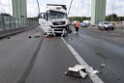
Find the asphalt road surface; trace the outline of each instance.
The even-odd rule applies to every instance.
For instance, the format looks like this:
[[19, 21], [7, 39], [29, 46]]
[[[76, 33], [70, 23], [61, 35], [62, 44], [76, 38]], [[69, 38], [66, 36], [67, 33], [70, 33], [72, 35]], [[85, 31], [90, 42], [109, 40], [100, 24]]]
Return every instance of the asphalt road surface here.
[[[87, 63], [95, 69], [99, 70], [101, 73], [97, 75], [103, 80], [104, 83], [124, 83], [124, 78], [123, 80], [124, 74], [124, 56], [124, 33], [119, 32], [115, 31], [105, 31], [93, 30], [80, 28], [78, 35], [77, 35], [74, 33], [69, 36], [70, 37], [65, 38], [66, 41], [70, 43], [73, 47]], [[104, 67], [100, 67], [103, 65], [104, 63]]]
[[[124, 78], [123, 80], [124, 74], [124, 46], [123, 33], [121, 33], [114, 31], [102, 31], [79, 28], [81, 29], [77, 35], [74, 31], [73, 33], [68, 35], [68, 37], [64, 37], [64, 42], [61, 37], [48, 37], [44, 36], [40, 37], [34, 37], [35, 34], [40, 34], [41, 30], [38, 28], [36, 28], [16, 35], [11, 37], [10, 38], [10, 39], [7, 38], [0, 40], [0, 83], [93, 83], [93, 82], [89, 76], [84, 79], [68, 76], [64, 74], [67, 70], [68, 68], [80, 63], [74, 56], [74, 55], [70, 50], [65, 43], [66, 42], [73, 47], [76, 51], [87, 64], [92, 67], [96, 70], [99, 70], [100, 72], [101, 73], [97, 74], [100, 79], [105, 83], [124, 83]], [[28, 37], [31, 36], [31, 38]]]
[[40, 82], [45, 83], [83, 83], [81, 82], [88, 83], [92, 83], [92, 82], [88, 76], [86, 79], [81, 79], [79, 78], [66, 76], [64, 73], [67, 71], [68, 67], [71, 67], [75, 65], [75, 64], [79, 64], [70, 51], [62, 40], [61, 37], [54, 37], [52, 38], [44, 38], [41, 48], [38, 54], [33, 68], [28, 78], [27, 79], [26, 83], [42, 83]]
[[[0, 41], [0, 83], [18, 83], [18, 82], [21, 78], [27, 69], [28, 69], [29, 72], [31, 68], [32, 67], [28, 65], [30, 64], [32, 58], [35, 54], [35, 52], [38, 46], [41, 41], [41, 38], [34, 38], [34, 34], [39, 34], [40, 32], [34, 29], [32, 30], [31, 30], [15, 35], [10, 37], [10, 40], [9, 38], [5, 38], [1, 40]], [[29, 36], [32, 36], [32, 38], [29, 38]]]

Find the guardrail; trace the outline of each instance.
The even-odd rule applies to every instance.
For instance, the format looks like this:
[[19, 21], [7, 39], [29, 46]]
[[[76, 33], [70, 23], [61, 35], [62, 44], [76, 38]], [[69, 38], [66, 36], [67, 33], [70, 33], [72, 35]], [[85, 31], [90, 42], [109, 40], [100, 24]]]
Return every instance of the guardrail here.
[[2, 16], [1, 14], [0, 19], [0, 39], [7, 35], [12, 34], [19, 31], [28, 29], [34, 27], [38, 26], [38, 21], [35, 20], [22, 17], [23, 18], [18, 18], [16, 19], [10, 16]]

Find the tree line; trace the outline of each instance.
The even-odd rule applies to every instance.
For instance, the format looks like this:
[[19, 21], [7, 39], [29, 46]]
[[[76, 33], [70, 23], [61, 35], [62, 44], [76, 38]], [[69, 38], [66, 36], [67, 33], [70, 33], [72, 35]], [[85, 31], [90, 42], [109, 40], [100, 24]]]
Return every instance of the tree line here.
[[[119, 16], [116, 14], [110, 14], [112, 15], [107, 15], [105, 18], [106, 21], [124, 21], [124, 16]], [[69, 17], [69, 19], [71, 22], [77, 20], [81, 22], [85, 20], [90, 20], [92, 18], [90, 17], [84, 17], [72, 16], [74, 17]]]

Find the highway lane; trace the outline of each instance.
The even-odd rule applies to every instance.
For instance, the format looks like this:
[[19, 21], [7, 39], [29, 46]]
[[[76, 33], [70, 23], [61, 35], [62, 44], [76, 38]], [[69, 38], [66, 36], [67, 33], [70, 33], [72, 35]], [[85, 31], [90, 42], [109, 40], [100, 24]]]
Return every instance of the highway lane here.
[[61, 37], [51, 37], [49, 38], [44, 38], [41, 48], [39, 52], [35, 61], [34, 66], [32, 70], [25, 83], [93, 83], [89, 77], [88, 77], [85, 79], [76, 78], [76, 77], [67, 76], [63, 73], [66, 72], [68, 69], [68, 67], [71, 67], [77, 64], [79, 64], [78, 62], [73, 55], [66, 45], [62, 40]]
[[[115, 43], [119, 45], [120, 43], [120, 45], [124, 45], [124, 35], [123, 37], [124, 33], [124, 32], [119, 30], [110, 31], [112, 30], [108, 31], [101, 31], [96, 28], [92, 28], [94, 29], [90, 28], [86, 29], [88, 28], [81, 28], [80, 26], [80, 32], [85, 33], [87, 33], [88, 36], [88, 34], [94, 36], [95, 36], [95, 37], [104, 39], [113, 43]], [[97, 32], [97, 36], [96, 34]]]
[[[75, 64], [79, 64], [79, 63], [68, 48], [61, 38], [62, 37], [47, 37], [43, 36], [38, 38], [34, 38], [34, 34], [38, 34], [42, 32], [37, 28], [38, 30], [33, 29], [16, 35], [9, 38], [8, 40], [7, 38], [0, 40], [0, 83], [52, 83], [93, 83], [89, 77], [85, 79], [81, 79], [73, 77], [67, 76], [63, 72], [67, 71], [68, 67], [74, 66]], [[123, 83], [124, 81], [123, 77], [124, 75], [123, 71], [124, 69], [124, 65], [123, 67], [124, 61], [124, 48], [123, 43], [118, 41], [114, 42], [114, 40], [110, 38], [111, 36], [102, 34], [91, 31], [81, 29], [78, 35], [74, 33], [70, 34], [68, 37], [64, 37], [65, 41], [71, 45], [87, 63], [95, 69], [96, 69], [102, 72], [101, 73], [97, 75], [105, 82], [103, 83]], [[101, 64], [105, 64], [105, 67], [101, 67]], [[29, 36], [33, 36], [30, 39]]]
[[[35, 34], [39, 34], [40, 32], [41, 31], [37, 29], [37, 31], [34, 29], [18, 34], [15, 35], [10, 37], [10, 39], [6, 38], [5, 38], [1, 40], [0, 41], [0, 83], [18, 83], [18, 82], [21, 78], [26, 70], [27, 69], [28, 69], [31, 59], [33, 56], [41, 40], [41, 38], [34, 38], [33, 35]], [[32, 36], [32, 38], [29, 38], [29, 36]]]
[[[0, 40], [0, 83], [41, 83], [84, 83], [82, 82], [88, 83], [92, 83], [91, 79], [88, 76], [86, 79], [82, 79], [65, 75], [65, 73], [68, 69], [68, 67], [71, 67], [75, 65], [75, 64], [79, 64], [71, 52], [62, 40], [61, 37], [46, 38], [42, 36], [43, 37], [34, 38], [34, 35], [37, 34], [41, 33], [39, 29], [40, 28], [36, 28], [16, 35], [10, 37], [10, 39], [6, 38]], [[31, 36], [31, 38], [28, 37]]]
[[[115, 42], [113, 38], [115, 37], [113, 35], [109, 36], [111, 34], [110, 32], [109, 35], [107, 35], [107, 38], [105, 32], [104, 34], [100, 34], [100, 32], [98, 35], [97, 31], [95, 32], [81, 29], [78, 35], [77, 35], [74, 33], [70, 35], [66, 38], [64, 39], [69, 43], [73, 46], [73, 47], [87, 63], [95, 69], [99, 70], [100, 72], [101, 70], [101, 74], [98, 74], [101, 79], [106, 83], [123, 83], [124, 81], [123, 76], [124, 78], [124, 64], [123, 66], [124, 62], [124, 46], [122, 42], [122, 39], [120, 43], [119, 40]], [[105, 64], [105, 67], [101, 68], [101, 64]], [[110, 38], [109, 37], [111, 37], [112, 36], [112, 39]], [[124, 35], [120, 36], [123, 37], [123, 36]], [[116, 36], [115, 38], [117, 38]], [[107, 39], [109, 38], [109, 40]]]

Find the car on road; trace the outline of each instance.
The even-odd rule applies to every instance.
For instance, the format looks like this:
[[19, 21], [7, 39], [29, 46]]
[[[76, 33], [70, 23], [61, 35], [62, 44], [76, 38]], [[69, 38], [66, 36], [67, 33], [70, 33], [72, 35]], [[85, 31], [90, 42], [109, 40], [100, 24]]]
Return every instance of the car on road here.
[[98, 26], [99, 30], [114, 30], [115, 29], [115, 25], [113, 23], [106, 21], [102, 21], [98, 23]]
[[88, 27], [88, 24], [84, 22], [82, 22], [81, 21], [80, 26], [86, 28], [84, 27]]

